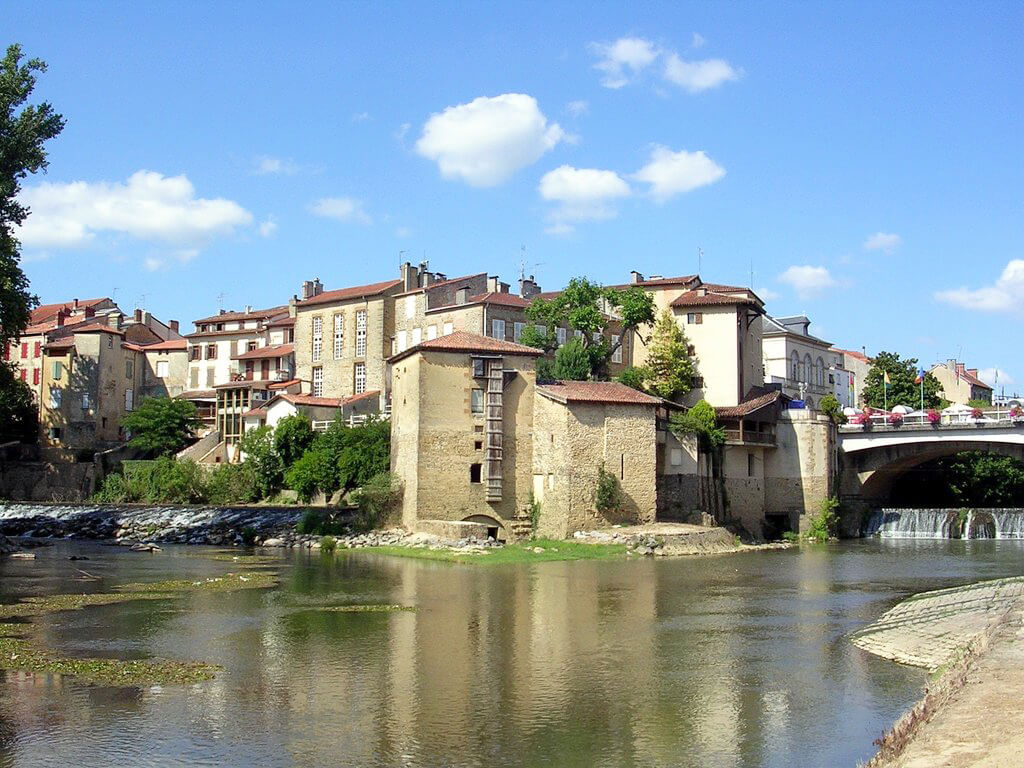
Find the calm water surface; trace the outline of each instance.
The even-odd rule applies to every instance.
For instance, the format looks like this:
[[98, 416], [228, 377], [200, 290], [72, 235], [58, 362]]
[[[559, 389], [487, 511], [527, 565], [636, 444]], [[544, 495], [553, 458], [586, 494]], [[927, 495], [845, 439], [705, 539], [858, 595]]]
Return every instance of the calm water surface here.
[[[66, 679], [10, 673], [0, 679], [0, 765], [7, 766], [659, 766], [853, 766], [873, 752], [872, 741], [920, 694], [926, 673], [872, 657], [849, 644], [846, 636], [910, 593], [1022, 573], [1024, 545], [1013, 541], [865, 541], [828, 546], [697, 559], [559, 563], [493, 567], [458, 566], [356, 553], [325, 556], [281, 552], [279, 589], [103, 606], [34, 620], [47, 643], [71, 655], [191, 658], [224, 665], [217, 680], [192, 686], [139, 689], [85, 686]], [[95, 589], [75, 568], [103, 577], [103, 585], [224, 573], [232, 564], [213, 560], [213, 548], [179, 547], [151, 556], [96, 545], [63, 544], [39, 552], [35, 561], [0, 561], [0, 599]], [[415, 606], [415, 613], [343, 613], [315, 610], [317, 604], [396, 603]], [[89, 561], [68, 562], [71, 553], [88, 554]]]

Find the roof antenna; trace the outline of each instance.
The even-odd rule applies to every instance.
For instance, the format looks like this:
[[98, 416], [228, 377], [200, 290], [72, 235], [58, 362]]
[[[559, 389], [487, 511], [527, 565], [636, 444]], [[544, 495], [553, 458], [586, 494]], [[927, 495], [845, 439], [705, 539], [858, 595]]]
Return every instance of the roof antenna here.
[[702, 264], [703, 252], [702, 248], [698, 247], [698, 271], [697, 273], [699, 278], [702, 269]]
[[216, 297], [218, 301], [218, 307], [219, 311], [223, 309], [223, 300], [227, 294], [222, 292], [218, 293]]

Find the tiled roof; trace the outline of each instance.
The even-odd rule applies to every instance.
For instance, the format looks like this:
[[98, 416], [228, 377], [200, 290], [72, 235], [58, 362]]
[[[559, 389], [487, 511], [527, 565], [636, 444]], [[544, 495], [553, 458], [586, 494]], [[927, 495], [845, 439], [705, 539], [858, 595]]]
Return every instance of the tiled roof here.
[[284, 315], [270, 319], [264, 326], [268, 328], [287, 327], [293, 327], [296, 319], [285, 313]]
[[830, 351], [836, 352], [841, 354], [846, 355], [865, 363], [870, 363], [870, 359], [862, 353], [857, 351], [849, 350], [831, 346]]
[[531, 301], [515, 294], [496, 292], [487, 292], [489, 293], [480, 294], [469, 298], [468, 303], [483, 303], [520, 308], [530, 307]]
[[138, 344], [130, 342], [122, 342], [121, 345], [122, 348], [127, 349], [134, 351], [139, 352], [143, 351], [143, 345]]
[[370, 398], [379, 398], [380, 394], [380, 390], [371, 390], [373, 391], [368, 391], [348, 397], [343, 400], [343, 404], [347, 405]]
[[48, 352], [62, 352], [62, 353], [75, 348], [75, 344], [73, 336], [69, 336], [56, 341], [50, 342], [44, 345], [44, 349]]
[[183, 338], [179, 339], [168, 340], [151, 344], [141, 345], [143, 351], [164, 351], [187, 350], [187, 341]]
[[212, 331], [199, 331], [183, 335], [185, 339], [198, 339], [238, 335], [261, 335], [262, 331], [258, 328], [240, 328], [232, 330]]
[[285, 389], [290, 386], [301, 383], [301, 380], [297, 378], [293, 379], [287, 380], [286, 381], [276, 382], [269, 385], [268, 389], [273, 390], [281, 389]]
[[693, 289], [684, 292], [671, 302], [672, 307], [706, 306], [717, 305], [733, 305], [756, 304], [756, 296], [742, 288], [746, 295], [740, 296], [708, 290], [704, 294], [698, 289]]
[[[74, 334], [98, 332], [116, 334], [114, 335], [124, 336], [124, 331], [105, 324], [100, 322], [90, 322], [73, 325], [66, 325], [61, 328], [56, 330]], [[66, 335], [61, 332], [61, 336]]]
[[964, 379], [972, 385], [977, 387], [991, 390], [993, 388], [984, 382], [976, 375], [971, 371], [975, 369], [969, 369], [960, 373], [960, 377]]
[[[62, 308], [72, 312], [76, 306], [73, 300], [67, 302], [41, 305], [32, 310], [30, 317], [30, 324], [36, 324], [43, 323], [55, 317]], [[78, 308], [81, 309], [99, 304], [110, 299], [106, 297], [78, 301]]]
[[716, 416], [720, 418], [741, 418], [749, 415], [785, 397], [781, 390], [765, 390], [761, 387], [754, 387], [747, 394], [746, 398], [736, 406], [715, 407]]
[[191, 400], [212, 399], [216, 398], [216, 390], [212, 389], [206, 390], [197, 390], [187, 391], [175, 396], [175, 399]]
[[242, 312], [228, 311], [211, 316], [194, 320], [194, 324], [212, 323], [252, 319], [266, 319], [287, 311], [288, 305], [282, 305], [269, 308], [261, 309], [255, 309], [248, 312]]
[[294, 350], [294, 344], [284, 344], [282, 345], [267, 346], [248, 351], [244, 353], [232, 355], [232, 359], [241, 360], [245, 360], [268, 359], [282, 357], [291, 354]]
[[268, 389], [273, 382], [269, 380], [240, 378], [227, 382], [214, 385], [214, 389], [235, 388], [241, 388], [250, 387], [256, 389]]
[[436, 282], [421, 288], [417, 288], [397, 294], [397, 296], [404, 296], [414, 294], [425, 291], [431, 291], [439, 287], [449, 286], [455, 283], [476, 279], [483, 277], [487, 278], [487, 272], [451, 278]]
[[277, 395], [273, 399], [282, 399], [295, 405], [303, 405], [317, 407], [322, 407], [337, 408], [342, 406], [342, 399], [336, 398], [316, 397], [312, 395], [295, 393], [282, 393]]
[[402, 359], [418, 351], [458, 352], [491, 354], [512, 354], [538, 357], [543, 355], [543, 351], [537, 348], [462, 331], [457, 331], [450, 334], [431, 340], [423, 342], [391, 357], [391, 362]]
[[692, 284], [700, 280], [698, 275], [686, 275], [682, 276], [654, 278], [655, 279], [647, 279], [637, 283], [630, 283], [608, 286], [617, 289], [627, 289], [634, 286], [650, 288], [680, 286], [684, 286]]
[[243, 417], [247, 417], [251, 416], [264, 418], [267, 414], [266, 408], [262, 407], [258, 408], [253, 408], [247, 411], [242, 414]]
[[564, 403], [587, 403], [620, 404], [652, 406], [660, 405], [664, 402], [659, 398], [651, 396], [620, 383], [607, 381], [557, 381], [536, 386], [538, 392], [554, 400]]
[[397, 286], [401, 285], [402, 280], [393, 280], [370, 284], [329, 291], [325, 291], [313, 297], [296, 302], [296, 306], [301, 309], [306, 307], [349, 300], [380, 295]]

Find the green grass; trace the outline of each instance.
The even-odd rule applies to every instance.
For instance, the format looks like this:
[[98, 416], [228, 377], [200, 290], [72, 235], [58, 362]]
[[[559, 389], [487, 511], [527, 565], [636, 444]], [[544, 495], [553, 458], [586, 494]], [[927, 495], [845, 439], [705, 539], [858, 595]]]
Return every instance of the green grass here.
[[[627, 546], [620, 544], [596, 544], [565, 540], [538, 539], [530, 541], [512, 543], [500, 548], [487, 549], [482, 553], [469, 553], [457, 550], [445, 549], [434, 550], [423, 547], [406, 547], [392, 546], [372, 547], [346, 550], [355, 553], [382, 554], [460, 564], [488, 565], [555, 561], [623, 559], [627, 557]], [[535, 547], [543, 551], [534, 552]]]

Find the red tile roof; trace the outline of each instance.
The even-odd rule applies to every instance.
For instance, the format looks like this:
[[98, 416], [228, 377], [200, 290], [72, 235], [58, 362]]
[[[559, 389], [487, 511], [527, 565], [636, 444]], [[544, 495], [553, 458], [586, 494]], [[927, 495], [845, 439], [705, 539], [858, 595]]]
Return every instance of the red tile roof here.
[[279, 358], [293, 353], [294, 349], [294, 344], [285, 344], [281, 345], [267, 346], [248, 351], [244, 353], [232, 355], [232, 359], [239, 360], [249, 360]]
[[187, 347], [187, 341], [183, 338], [181, 339], [168, 340], [151, 344], [141, 345], [144, 351], [166, 351], [185, 350]]
[[394, 362], [419, 351], [458, 352], [490, 354], [511, 354], [538, 357], [544, 355], [542, 350], [513, 342], [501, 340], [462, 331], [457, 331], [450, 334], [431, 340], [423, 342], [391, 357], [389, 361]]
[[870, 359], [862, 353], [857, 351], [849, 350], [836, 347], [831, 347], [830, 350], [844, 355], [848, 355], [853, 358], [865, 363], [870, 363]]
[[343, 400], [343, 404], [347, 405], [366, 399], [373, 397], [378, 399], [380, 395], [380, 390], [374, 390], [372, 391], [368, 391], [348, 397]]
[[[520, 308], [524, 308], [530, 306], [532, 302], [517, 295], [508, 293], [496, 292], [487, 292], [489, 293], [480, 294], [469, 298], [468, 303], [483, 303]], [[446, 307], [443, 309], [451, 309], [451, 307]]]
[[320, 407], [338, 408], [343, 404], [343, 400], [338, 398], [316, 397], [308, 394], [290, 393], [282, 393], [277, 395], [273, 399], [283, 399], [295, 405], [302, 405]]
[[255, 416], [263, 418], [266, 417], [267, 413], [266, 408], [261, 407], [259, 408], [253, 408], [247, 411], [242, 414], [243, 417]]
[[655, 279], [647, 279], [637, 283], [630, 283], [614, 285], [608, 287], [619, 289], [626, 289], [635, 286], [650, 288], [680, 286], [684, 286], [692, 284], [699, 280], [699, 275], [685, 275], [684, 276], [653, 278]]
[[[62, 308], [72, 312], [76, 306], [73, 300], [68, 302], [41, 305], [32, 310], [30, 317], [30, 324], [37, 324], [43, 323], [54, 318]], [[105, 301], [109, 301], [108, 297], [88, 299], [78, 301], [78, 308], [81, 309], [99, 304]]]
[[237, 335], [261, 335], [261, 329], [255, 328], [237, 328], [239, 329], [216, 331], [198, 331], [183, 335], [185, 339], [197, 339]]
[[122, 348], [127, 349], [138, 352], [143, 351], [143, 346], [135, 343], [129, 342], [122, 342], [121, 345]]
[[286, 314], [279, 317], [273, 318], [266, 323], [265, 327], [269, 328], [286, 327], [293, 327], [296, 319], [287, 314]]
[[51, 342], [44, 345], [44, 349], [48, 352], [59, 352], [63, 353], [75, 348], [74, 338], [70, 336]]
[[100, 322], [89, 322], [70, 326], [65, 326], [61, 329], [75, 334], [82, 333], [91, 333], [96, 332], [109, 333], [117, 335], [124, 336], [124, 331], [105, 324]]
[[380, 295], [402, 284], [402, 280], [392, 280], [376, 283], [323, 292], [313, 297], [297, 302], [296, 306], [300, 308]]
[[715, 305], [738, 305], [757, 304], [758, 300], [753, 294], [745, 289], [738, 289], [744, 292], [743, 296], [732, 295], [728, 293], [709, 290], [703, 293], [698, 289], [693, 289], [684, 292], [671, 302], [672, 307], [708, 306]]
[[424, 291], [431, 291], [436, 288], [450, 285], [456, 283], [476, 279], [482, 277], [487, 278], [487, 272], [451, 278], [436, 282], [422, 288], [418, 288], [395, 295], [400, 296], [404, 296], [413, 294]]
[[736, 406], [715, 407], [716, 416], [720, 418], [741, 418], [749, 415], [786, 397], [780, 390], [773, 390], [767, 391], [759, 387], [753, 387], [745, 399]]
[[207, 390], [199, 390], [187, 391], [175, 396], [175, 399], [191, 400], [212, 399], [216, 399], [216, 390], [212, 389]]
[[288, 305], [282, 305], [269, 308], [261, 309], [255, 309], [249, 312], [244, 312], [228, 311], [211, 316], [194, 320], [194, 324], [213, 323], [251, 319], [264, 320], [279, 314], [288, 310]]
[[564, 403], [592, 403], [655, 406], [664, 403], [660, 398], [654, 397], [617, 382], [601, 381], [557, 381], [536, 386], [538, 392], [554, 400]]
[[269, 385], [268, 389], [274, 390], [279, 389], [284, 389], [290, 386], [301, 383], [301, 380], [297, 378], [293, 379], [287, 380], [286, 381], [276, 382]]

